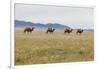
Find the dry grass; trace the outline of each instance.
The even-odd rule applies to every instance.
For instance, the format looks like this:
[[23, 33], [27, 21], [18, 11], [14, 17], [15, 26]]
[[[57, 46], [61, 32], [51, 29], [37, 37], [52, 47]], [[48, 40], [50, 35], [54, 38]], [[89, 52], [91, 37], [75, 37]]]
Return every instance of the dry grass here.
[[81, 35], [76, 35], [76, 33], [74, 32], [69, 35], [67, 33], [66, 35], [62, 32], [64, 31], [56, 31], [52, 34], [46, 34], [45, 31], [41, 31], [37, 30], [33, 31], [32, 34], [25, 34], [24, 35], [23, 30], [18, 30], [18, 28], [15, 32], [15, 65], [19, 65], [34, 64], [42, 64], [51, 63], [68, 62], [85, 61], [92, 61], [94, 58], [94, 43], [93, 32], [85, 32]]

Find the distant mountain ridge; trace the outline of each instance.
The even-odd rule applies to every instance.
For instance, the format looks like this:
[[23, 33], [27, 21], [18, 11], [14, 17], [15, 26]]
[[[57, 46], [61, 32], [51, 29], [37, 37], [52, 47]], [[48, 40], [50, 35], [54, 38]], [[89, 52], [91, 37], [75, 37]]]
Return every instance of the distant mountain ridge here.
[[[69, 27], [68, 26], [57, 23], [49, 23], [45, 24], [39, 23], [34, 23], [25, 21], [15, 20], [15, 28], [21, 28], [30, 27], [34, 27], [38, 29], [48, 29], [46, 28], [51, 27], [57, 29], [64, 30], [66, 28], [71, 28]], [[86, 31], [94, 32], [94, 29], [83, 29]], [[76, 29], [75, 29], [73, 30], [78, 30]]]
[[57, 23], [46, 23], [48, 24], [37, 23], [27, 22], [25, 21], [15, 20], [15, 27], [18, 28], [29, 27], [33, 27], [43, 29], [50, 27], [58, 29], [61, 29], [70, 28], [70, 27]]

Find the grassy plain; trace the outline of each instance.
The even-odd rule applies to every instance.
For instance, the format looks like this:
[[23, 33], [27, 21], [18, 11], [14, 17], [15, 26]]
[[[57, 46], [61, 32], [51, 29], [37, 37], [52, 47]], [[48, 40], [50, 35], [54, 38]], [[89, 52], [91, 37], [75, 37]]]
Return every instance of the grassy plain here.
[[90, 61], [94, 60], [94, 36], [93, 32], [83, 32], [83, 34], [81, 35], [77, 35], [74, 30], [70, 35], [62, 33], [64, 32], [62, 31], [56, 31], [52, 34], [46, 34], [45, 31], [36, 30], [34, 31], [30, 34], [27, 33], [25, 34], [22, 29], [16, 29], [15, 32], [15, 65], [19, 65], [34, 64], [38, 64], [55, 63], [60, 63], [71, 62]]

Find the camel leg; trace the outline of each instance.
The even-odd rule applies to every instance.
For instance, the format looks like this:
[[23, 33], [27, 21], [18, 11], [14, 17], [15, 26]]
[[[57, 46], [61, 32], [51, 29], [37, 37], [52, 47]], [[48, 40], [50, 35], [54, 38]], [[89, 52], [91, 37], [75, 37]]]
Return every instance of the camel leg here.
[[30, 30], [30, 35], [32, 33]]
[[66, 32], [63, 33], [66, 34]]

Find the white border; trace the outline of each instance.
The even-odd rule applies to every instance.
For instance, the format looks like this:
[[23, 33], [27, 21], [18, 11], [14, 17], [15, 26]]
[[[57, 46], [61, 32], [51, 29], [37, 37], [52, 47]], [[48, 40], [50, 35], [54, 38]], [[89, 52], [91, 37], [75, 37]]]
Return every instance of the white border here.
[[10, 48], [11, 49], [10, 52], [10, 57], [11, 55], [10, 62], [10, 68], [13, 69], [14, 67], [14, 2], [12, 1], [10, 1], [10, 16], [11, 14], [10, 19], [10, 24], [11, 22], [10, 27], [10, 33], [11, 31], [10, 38], [11, 38], [10, 45], [11, 45]]
[[[24, 65], [14, 66], [14, 4], [17, 3], [22, 4], [26, 4], [39, 5], [49, 6], [53, 6], [66, 7], [76, 7], [87, 8], [91, 8], [95, 9], [95, 6], [89, 5], [85, 6], [87, 5], [73, 5], [65, 4], [67, 5], [59, 4], [54, 3], [56, 4], [50, 4], [36, 3], [28, 1], [28, 3], [23, 1], [19, 2], [15, 0], [13, 1], [11, 1], [11, 62], [10, 63], [11, 69], [17, 69], [15, 68], [21, 69], [19, 68], [24, 69], [25, 68], [32, 69], [30, 68], [34, 69], [33, 68], [39, 69], [43, 68], [44, 69], [46, 66], [48, 69], [48, 67], [51, 68], [49, 67], [53, 68], [51, 67], [56, 66], [62, 65], [60, 66], [66, 66], [66, 65], [70, 68], [69, 66], [76, 65], [80, 65], [81, 66], [85, 65], [85, 66], [97, 63], [95, 61], [83, 62], [76, 62], [64, 63], [60, 63], [46, 64], [40, 64], [28, 65]], [[72, 68], [74, 68], [73, 66]], [[45, 67], [44, 67], [44, 66], [45, 66]]]

